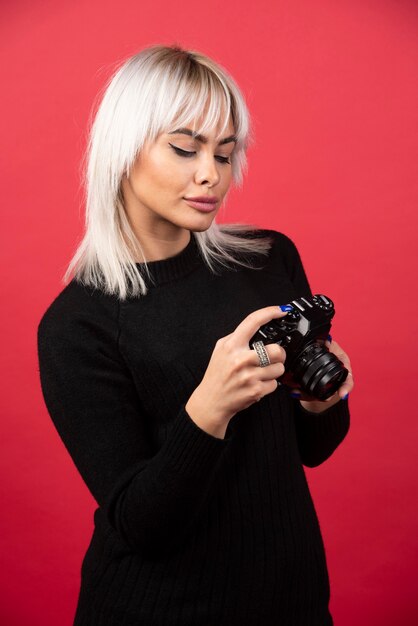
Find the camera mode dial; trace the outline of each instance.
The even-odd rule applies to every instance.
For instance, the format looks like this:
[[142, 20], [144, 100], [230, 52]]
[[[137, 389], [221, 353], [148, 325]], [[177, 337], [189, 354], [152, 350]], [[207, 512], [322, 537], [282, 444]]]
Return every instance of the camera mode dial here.
[[317, 294], [312, 297], [312, 301], [321, 309], [325, 311], [329, 311], [333, 310], [334, 306], [332, 300], [321, 294]]
[[283, 319], [286, 323], [286, 321], [292, 322], [296, 322], [300, 320], [300, 313], [294, 308], [291, 309]]

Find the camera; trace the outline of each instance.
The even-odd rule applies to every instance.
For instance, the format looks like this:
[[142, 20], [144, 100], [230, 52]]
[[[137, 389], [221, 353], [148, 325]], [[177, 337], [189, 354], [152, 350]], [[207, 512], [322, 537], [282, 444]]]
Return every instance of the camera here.
[[331, 299], [320, 293], [307, 298], [303, 297], [294, 300], [288, 304], [292, 309], [282, 318], [272, 320], [260, 327], [250, 340], [250, 347], [257, 341], [262, 341], [264, 345], [276, 343], [286, 350], [285, 371], [279, 381], [293, 388], [296, 382], [304, 392], [322, 401], [333, 395], [347, 377], [348, 371], [337, 357], [324, 346], [331, 327], [331, 321], [335, 314], [334, 304]]

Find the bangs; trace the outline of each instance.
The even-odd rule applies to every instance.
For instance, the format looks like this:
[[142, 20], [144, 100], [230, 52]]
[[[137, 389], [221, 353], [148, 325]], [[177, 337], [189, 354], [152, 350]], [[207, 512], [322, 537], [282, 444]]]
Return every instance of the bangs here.
[[[218, 133], [215, 138], [216, 143], [223, 137], [231, 117], [237, 139], [239, 141], [235, 107], [227, 85], [212, 71], [198, 63], [193, 62], [189, 65], [187, 73], [184, 69], [177, 76], [171, 77], [171, 87], [176, 96], [170, 101], [167, 97], [167, 86], [162, 86], [161, 98], [165, 99], [166, 107], [159, 106], [160, 120], [156, 120], [156, 124], [159, 128], [159, 132], [170, 132], [182, 127], [188, 127], [198, 134], [206, 135], [219, 129]], [[200, 122], [199, 127], [194, 126]]]

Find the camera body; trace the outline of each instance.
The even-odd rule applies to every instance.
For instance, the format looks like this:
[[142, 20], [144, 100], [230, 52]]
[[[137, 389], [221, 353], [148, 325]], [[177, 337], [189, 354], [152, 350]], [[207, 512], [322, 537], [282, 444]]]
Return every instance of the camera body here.
[[337, 357], [326, 348], [325, 343], [331, 328], [331, 321], [335, 314], [334, 304], [330, 298], [321, 294], [316, 294], [310, 297], [302, 297], [289, 303], [292, 308], [283, 318], [275, 319], [260, 327], [250, 340], [250, 347], [256, 341], [262, 341], [264, 345], [276, 343], [283, 347], [286, 351], [285, 372], [280, 378], [281, 382], [291, 387], [300, 386], [301, 390], [319, 400], [325, 400], [334, 394], [347, 377], [348, 371]]

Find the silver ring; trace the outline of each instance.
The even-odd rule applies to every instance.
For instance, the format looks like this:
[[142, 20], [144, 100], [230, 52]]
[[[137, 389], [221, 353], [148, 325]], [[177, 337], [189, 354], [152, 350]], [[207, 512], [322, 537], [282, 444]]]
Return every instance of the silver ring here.
[[259, 359], [259, 363], [260, 367], [265, 367], [271, 364], [268, 354], [262, 341], [255, 341], [257, 342], [253, 342], [252, 347], [257, 353]]

